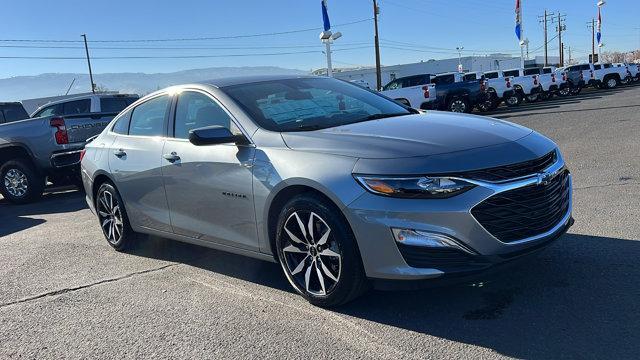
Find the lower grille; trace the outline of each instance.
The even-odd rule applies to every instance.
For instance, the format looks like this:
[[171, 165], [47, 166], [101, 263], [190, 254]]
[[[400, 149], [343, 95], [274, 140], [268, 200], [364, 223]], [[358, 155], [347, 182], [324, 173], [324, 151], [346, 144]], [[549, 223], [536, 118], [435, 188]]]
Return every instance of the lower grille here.
[[466, 271], [475, 268], [482, 268], [490, 265], [490, 263], [476, 256], [469, 254], [457, 249], [441, 249], [418, 246], [412, 246], [397, 244], [400, 252], [407, 264], [412, 267], [419, 268], [434, 268], [446, 272]]
[[532, 185], [500, 193], [487, 199], [472, 209], [471, 213], [480, 224], [490, 233], [500, 241], [508, 243], [542, 234], [552, 229], [563, 219], [569, 210], [570, 196], [570, 178], [569, 171], [565, 170], [545, 185]]

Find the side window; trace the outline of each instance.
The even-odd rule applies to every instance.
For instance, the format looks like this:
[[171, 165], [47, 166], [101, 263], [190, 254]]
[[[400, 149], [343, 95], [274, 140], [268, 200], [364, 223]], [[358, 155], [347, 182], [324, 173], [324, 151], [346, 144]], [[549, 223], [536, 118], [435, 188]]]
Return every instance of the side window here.
[[385, 86], [384, 90], [394, 90], [400, 88], [400, 84], [398, 80], [394, 80]]
[[597, 64], [595, 65], [594, 66], [594, 70], [599, 70], [601, 69], [601, 65]]
[[174, 129], [174, 138], [188, 139], [190, 130], [210, 126], [221, 126], [231, 130], [234, 133], [239, 133], [239, 131], [232, 122], [230, 117], [221, 106], [208, 96], [202, 93], [193, 91], [185, 91], [180, 94], [178, 98], [175, 116]]
[[470, 81], [477, 80], [477, 77], [475, 73], [472, 73], [464, 75], [463, 80], [464, 81]]
[[589, 70], [591, 69], [589, 64], [583, 64], [585, 65], [581, 65], [581, 69], [579, 70]]
[[130, 122], [129, 131], [129, 135], [148, 136], [162, 136], [166, 114], [169, 102], [169, 95], [162, 95], [145, 102], [134, 108], [133, 111]]
[[52, 105], [44, 108], [34, 115], [34, 117], [42, 117], [55, 116], [62, 115], [62, 104], [55, 104], [57, 105]]
[[63, 103], [63, 115], [67, 115], [82, 114], [90, 113], [91, 103], [91, 99], [83, 99], [81, 100], [77, 100]]
[[498, 73], [496, 72], [488, 72], [490, 73], [485, 73], [484, 76], [488, 79], [493, 79], [498, 78]]
[[109, 97], [105, 98], [101, 98], [100, 101], [101, 108], [101, 112], [107, 112], [118, 113], [137, 100], [137, 99], [130, 97]]
[[130, 110], [125, 113], [119, 116], [116, 122], [112, 128], [112, 132], [125, 135], [128, 134], [128, 130], [131, 116], [131, 110]]

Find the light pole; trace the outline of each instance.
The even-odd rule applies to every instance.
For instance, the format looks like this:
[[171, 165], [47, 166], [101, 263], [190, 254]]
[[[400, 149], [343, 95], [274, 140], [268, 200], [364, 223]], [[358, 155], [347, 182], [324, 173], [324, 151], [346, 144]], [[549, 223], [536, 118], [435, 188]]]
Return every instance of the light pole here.
[[459, 57], [458, 72], [462, 73], [463, 71], [463, 67], [461, 61], [461, 53], [464, 48], [463, 46], [458, 46], [460, 47], [456, 47], [456, 49], [458, 52]]
[[342, 36], [341, 32], [332, 33], [329, 29], [320, 33], [320, 37], [321, 41], [325, 44], [326, 49], [325, 49], [327, 60], [327, 77], [333, 77], [332, 63], [331, 58], [331, 43], [336, 40]]
[[597, 63], [601, 63], [601, 49], [604, 45], [602, 42], [602, 24], [601, 9], [606, 3], [606, 1], [602, 0], [601, 0], [597, 2], [598, 14], [597, 29], [598, 51], [598, 59]]

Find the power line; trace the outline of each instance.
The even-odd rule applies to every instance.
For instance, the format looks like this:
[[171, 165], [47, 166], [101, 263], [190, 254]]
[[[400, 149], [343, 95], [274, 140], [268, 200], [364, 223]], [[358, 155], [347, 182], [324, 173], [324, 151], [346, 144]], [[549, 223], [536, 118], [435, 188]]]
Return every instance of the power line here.
[[[277, 32], [263, 33], [239, 35], [234, 35], [210, 37], [179, 38], [157, 39], [131, 39], [109, 40], [93, 40], [89, 43], [129, 43], [152, 42], [167, 42], [190, 41], [218, 40], [227, 39], [253, 38], [267, 36], [274, 36], [306, 32], [322, 30], [324, 28], [318, 27], [311, 28]], [[46, 43], [76, 43], [83, 42], [80, 40], [57, 40], [35, 39], [0, 39], [0, 42], [23, 42]], [[347, 26], [361, 23], [371, 21], [372, 18], [363, 19], [340, 24], [336, 24], [333, 26]]]
[[[246, 50], [269, 49], [311, 48], [317, 48], [321, 45], [316, 44], [314, 45], [300, 45], [278, 46], [211, 46], [189, 47], [176, 46], [172, 47], [116, 47], [108, 46], [92, 47], [91, 50]], [[34, 49], [84, 49], [84, 46], [73, 46], [41, 45], [0, 45], [0, 48]], [[367, 42], [358, 42], [356, 43], [341, 43], [333, 46], [349, 46], [370, 44]]]

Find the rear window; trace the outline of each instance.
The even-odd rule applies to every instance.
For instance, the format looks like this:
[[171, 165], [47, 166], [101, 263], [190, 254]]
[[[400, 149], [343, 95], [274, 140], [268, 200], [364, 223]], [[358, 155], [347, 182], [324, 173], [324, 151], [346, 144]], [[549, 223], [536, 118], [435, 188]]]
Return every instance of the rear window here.
[[544, 73], [542, 74], [548, 74], [552, 73], [552, 69], [550, 68], [543, 68], [542, 72]]
[[494, 79], [499, 77], [499, 76], [498, 72], [489, 72], [484, 74], [484, 77], [488, 79]]
[[62, 104], [63, 106], [63, 114], [66, 115], [83, 114], [90, 113], [91, 107], [91, 99], [81, 99], [83, 100], [78, 100], [66, 102]]
[[540, 69], [538, 68], [531, 68], [529, 69], [525, 69], [524, 71], [524, 75], [536, 75], [540, 74]]
[[26, 119], [30, 117], [26, 112], [21, 104], [5, 104], [0, 106], [0, 123], [7, 123], [11, 122]]
[[454, 74], [450, 74], [448, 75], [443, 75], [437, 76], [431, 79], [431, 83], [437, 85], [447, 84], [451, 84], [455, 82], [455, 76]]
[[519, 75], [519, 70], [512, 70], [510, 71], [504, 71], [503, 74], [506, 77], [518, 77]]
[[102, 112], [107, 112], [118, 113], [137, 100], [137, 98], [133, 97], [108, 97], [100, 99], [101, 109]]
[[594, 70], [600, 70], [602, 68], [600, 64], [596, 64], [595, 66], [594, 64]]

